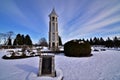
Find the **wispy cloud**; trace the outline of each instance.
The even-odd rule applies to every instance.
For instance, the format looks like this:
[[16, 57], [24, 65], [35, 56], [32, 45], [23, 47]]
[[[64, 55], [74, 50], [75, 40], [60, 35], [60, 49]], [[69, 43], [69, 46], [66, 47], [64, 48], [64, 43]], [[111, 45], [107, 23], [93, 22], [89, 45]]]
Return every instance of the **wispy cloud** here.
[[[120, 13], [119, 15], [120, 9], [120, 4], [118, 0], [113, 1], [111, 0], [111, 2], [107, 0], [103, 2], [104, 1], [98, 0], [94, 1], [96, 2], [91, 1], [89, 4], [90, 5], [84, 5], [85, 9], [78, 11], [76, 13], [73, 18], [73, 15], [70, 20], [72, 21], [70, 23], [68, 20], [68, 24], [72, 24], [68, 26], [67, 24], [67, 30], [63, 30], [64, 33], [62, 34], [66, 34], [64, 38], [64, 40], [67, 40], [68, 38], [70, 39], [84, 37], [88, 35], [88, 34], [92, 35], [90, 34], [95, 34], [95, 33], [100, 34], [98, 33], [101, 28], [103, 28], [101, 29], [108, 27], [109, 29], [109, 25], [111, 25], [115, 26], [113, 24], [118, 23], [116, 22], [120, 22]], [[115, 28], [113, 31], [117, 30], [119, 30]], [[102, 33], [106, 33], [105, 31]], [[111, 32], [111, 30], [108, 31]], [[65, 29], [64, 27], [63, 29]], [[75, 17], [76, 16], [78, 17]], [[94, 36], [96, 35], [93, 35]]]

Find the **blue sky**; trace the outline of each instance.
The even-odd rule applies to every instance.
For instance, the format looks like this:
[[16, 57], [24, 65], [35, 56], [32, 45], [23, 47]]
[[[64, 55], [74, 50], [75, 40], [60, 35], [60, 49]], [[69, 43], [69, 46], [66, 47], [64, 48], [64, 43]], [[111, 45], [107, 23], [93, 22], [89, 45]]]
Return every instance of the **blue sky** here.
[[65, 42], [72, 39], [78, 39], [83, 38], [87, 39], [95, 37], [104, 37], [104, 38], [108, 37], [119, 36], [120, 38], [120, 0], [0, 0], [0, 33], [9, 32], [7, 31], [12, 31], [17, 34], [19, 33], [24, 34], [29, 34], [31, 37], [34, 43], [37, 43], [40, 38], [44, 37], [48, 40], [49, 19], [48, 15], [49, 15], [53, 8], [54, 7], [56, 11], [56, 12], [59, 16], [58, 20], [59, 30], [59, 34], [61, 37], [63, 42]]

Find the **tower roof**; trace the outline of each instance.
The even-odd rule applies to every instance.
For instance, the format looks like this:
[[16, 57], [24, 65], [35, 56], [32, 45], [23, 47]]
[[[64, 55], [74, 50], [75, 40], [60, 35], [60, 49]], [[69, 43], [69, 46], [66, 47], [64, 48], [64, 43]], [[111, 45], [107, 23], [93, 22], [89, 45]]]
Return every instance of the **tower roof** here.
[[49, 15], [50, 16], [54, 15], [58, 16], [57, 13], [56, 14], [54, 7], [52, 11]]

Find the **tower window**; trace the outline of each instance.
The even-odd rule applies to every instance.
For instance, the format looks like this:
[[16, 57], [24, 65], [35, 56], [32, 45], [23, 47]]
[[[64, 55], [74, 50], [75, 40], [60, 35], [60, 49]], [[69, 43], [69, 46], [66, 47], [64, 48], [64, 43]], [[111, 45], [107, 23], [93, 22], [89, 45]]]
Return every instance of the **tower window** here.
[[52, 17], [52, 21], [56, 20], [55, 19], [55, 17]]
[[57, 22], [57, 17], [56, 20]]
[[54, 42], [52, 43], [53, 47], [55, 47], [55, 43]]

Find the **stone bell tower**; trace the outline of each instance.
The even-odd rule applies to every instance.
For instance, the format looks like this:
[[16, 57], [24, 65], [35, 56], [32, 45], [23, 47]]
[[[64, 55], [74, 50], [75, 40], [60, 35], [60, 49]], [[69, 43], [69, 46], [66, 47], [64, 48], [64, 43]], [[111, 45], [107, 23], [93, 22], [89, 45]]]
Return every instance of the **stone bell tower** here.
[[56, 13], [54, 7], [52, 11], [49, 15], [49, 49], [55, 51], [59, 50], [58, 49], [59, 44], [58, 31], [58, 19], [57, 21], [58, 15]]

